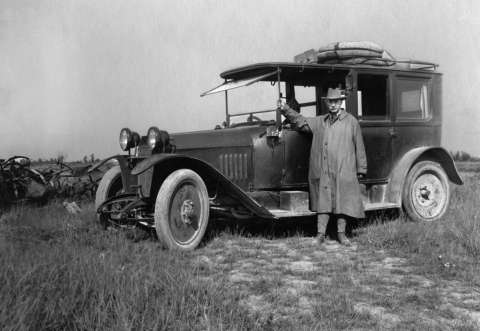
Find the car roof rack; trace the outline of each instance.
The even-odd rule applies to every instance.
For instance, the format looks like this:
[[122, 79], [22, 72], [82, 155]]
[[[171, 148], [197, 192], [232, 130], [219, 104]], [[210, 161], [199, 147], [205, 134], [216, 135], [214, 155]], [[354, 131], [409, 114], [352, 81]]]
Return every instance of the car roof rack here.
[[408, 69], [415, 70], [436, 70], [439, 65], [440, 64], [433, 63], [431, 62], [421, 61], [409, 59], [410, 60], [394, 60], [395, 63], [400, 64], [404, 64], [408, 66]]
[[293, 58], [295, 63], [324, 64], [333, 64], [350, 65], [354, 66], [359, 65], [367, 65], [375, 67], [392, 67], [397, 69], [410, 70], [428, 70], [435, 71], [439, 65], [431, 62], [421, 61], [410, 59], [397, 59], [387, 50], [375, 43], [367, 41], [362, 42], [339, 42], [327, 45], [317, 50], [311, 49], [297, 55]]

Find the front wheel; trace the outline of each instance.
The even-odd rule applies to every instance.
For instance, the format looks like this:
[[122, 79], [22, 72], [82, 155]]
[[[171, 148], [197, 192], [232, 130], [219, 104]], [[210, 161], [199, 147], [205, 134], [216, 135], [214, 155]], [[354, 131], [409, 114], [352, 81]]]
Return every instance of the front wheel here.
[[[107, 200], [115, 196], [121, 192], [123, 188], [120, 166], [114, 166], [107, 171], [102, 178], [98, 186], [95, 197], [95, 211]], [[106, 220], [102, 219], [102, 215], [97, 213], [96, 216], [97, 221], [104, 229], [108, 224]]]
[[209, 199], [207, 189], [201, 177], [196, 173], [189, 169], [180, 169], [175, 171], [167, 177], [161, 186], [157, 196], [155, 207], [154, 215], [156, 231], [159, 239], [163, 246], [170, 249], [186, 250], [192, 250], [196, 248], [203, 238], [208, 224], [209, 216]]
[[404, 187], [402, 200], [403, 206], [408, 216], [415, 221], [435, 221], [441, 218], [445, 213], [449, 204], [450, 194], [450, 188], [448, 178], [443, 169], [437, 162], [429, 161], [422, 161], [415, 164], [409, 172]]

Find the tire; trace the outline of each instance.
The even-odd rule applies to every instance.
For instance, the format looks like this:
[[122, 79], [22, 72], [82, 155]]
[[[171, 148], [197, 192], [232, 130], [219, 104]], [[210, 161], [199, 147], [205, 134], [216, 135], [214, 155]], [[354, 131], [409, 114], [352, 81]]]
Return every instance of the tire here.
[[431, 161], [422, 161], [415, 164], [409, 171], [403, 190], [402, 203], [403, 207], [409, 218], [415, 221], [436, 221], [442, 217], [447, 210], [450, 198], [450, 189], [448, 177], [439, 163]]
[[203, 239], [209, 220], [209, 199], [207, 189], [201, 177], [196, 173], [189, 169], [179, 169], [170, 174], [165, 180], [161, 186], [156, 199], [154, 214], [155, 224], [157, 235], [160, 242], [164, 247], [170, 249], [187, 251], [195, 249]]
[[[102, 178], [98, 186], [95, 197], [95, 211], [97, 211], [100, 206], [104, 202], [108, 199], [118, 194], [123, 188], [121, 176], [121, 171], [120, 166], [114, 166], [107, 171]], [[100, 214], [97, 213], [96, 216], [97, 222], [105, 228], [107, 224], [105, 220], [102, 220]]]

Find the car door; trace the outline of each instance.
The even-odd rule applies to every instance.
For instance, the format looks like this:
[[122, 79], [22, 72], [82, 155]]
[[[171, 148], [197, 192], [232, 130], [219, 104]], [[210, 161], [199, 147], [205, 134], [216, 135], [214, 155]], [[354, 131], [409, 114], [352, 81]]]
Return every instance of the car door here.
[[[282, 180], [282, 187], [289, 189], [301, 189], [303, 190], [308, 188], [308, 172], [312, 135], [307, 133], [294, 130], [287, 126], [282, 130], [282, 139], [284, 143], [283, 175]], [[314, 85], [295, 85], [291, 84], [286, 87], [287, 100], [295, 99], [300, 107], [299, 110], [302, 115], [306, 117], [314, 117], [319, 115], [319, 104], [318, 99], [320, 95], [318, 92], [320, 86]]]
[[282, 139], [284, 143], [284, 152], [282, 186], [284, 188], [306, 189], [308, 186], [308, 171], [310, 151], [312, 137], [310, 135], [285, 128], [282, 133]]
[[390, 173], [392, 165], [392, 141], [394, 134], [392, 123], [391, 108], [392, 103], [390, 90], [392, 85], [392, 79], [390, 75], [386, 73], [382, 73], [358, 70], [353, 77], [355, 83], [353, 87], [353, 94], [349, 96], [349, 104], [353, 106], [353, 114], [355, 111], [361, 127], [367, 156], [368, 170], [366, 180], [373, 182], [386, 181]]

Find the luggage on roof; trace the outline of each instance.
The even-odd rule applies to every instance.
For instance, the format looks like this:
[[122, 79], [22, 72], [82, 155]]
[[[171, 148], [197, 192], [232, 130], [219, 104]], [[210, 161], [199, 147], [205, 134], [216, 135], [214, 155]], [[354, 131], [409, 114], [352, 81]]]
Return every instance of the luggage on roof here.
[[373, 42], [369, 41], [348, 41], [346, 42], [337, 42], [331, 43], [319, 48], [317, 52], [323, 52], [335, 50], [366, 50], [381, 54], [385, 50], [381, 46]]
[[370, 41], [351, 41], [349, 42], [336, 42], [323, 46], [316, 50], [312, 49], [298, 55], [294, 57], [294, 62], [301, 63], [316, 63], [339, 64], [364, 64], [386, 66], [394, 65], [395, 60], [379, 45]]

